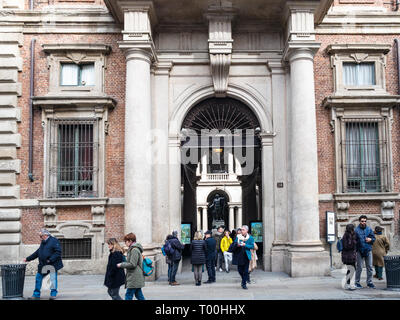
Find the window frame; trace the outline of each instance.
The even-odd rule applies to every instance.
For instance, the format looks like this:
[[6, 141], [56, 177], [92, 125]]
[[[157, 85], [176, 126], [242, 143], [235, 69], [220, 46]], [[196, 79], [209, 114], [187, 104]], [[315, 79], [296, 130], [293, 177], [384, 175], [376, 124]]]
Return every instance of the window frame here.
[[[47, 64], [49, 71], [49, 95], [55, 95], [59, 94], [68, 95], [78, 95], [82, 94], [87, 95], [104, 95], [104, 76], [106, 67], [106, 57], [111, 51], [111, 46], [100, 44], [42, 44], [43, 51], [48, 54], [47, 60]], [[70, 64], [72, 63], [79, 65], [86, 64], [94, 64], [94, 85], [89, 86], [75, 85], [61, 85], [61, 78], [62, 64]]]
[[[93, 65], [93, 73], [94, 73], [93, 77], [95, 78], [96, 76], [95, 67], [95, 63], [87, 62], [89, 63], [81, 63], [77, 64], [71, 63], [63, 63], [62, 61], [60, 69], [60, 86], [63, 87], [77, 87], [75, 86], [82, 87], [91, 87], [95, 86], [95, 83], [91, 84], [92, 85], [81, 84], [82, 74], [82, 66], [87, 65]], [[72, 65], [70, 64], [75, 65], [78, 67], [78, 73], [77, 82], [78, 84], [76, 85], [62, 84], [63, 74], [63, 66], [66, 65]]]
[[[391, 124], [393, 117], [393, 113], [392, 108], [358, 108], [350, 107], [346, 108], [336, 107], [332, 108], [333, 129], [335, 136], [335, 157], [336, 179], [336, 194], [359, 195], [364, 195], [367, 197], [371, 194], [382, 194], [392, 192], [394, 188], [393, 184], [392, 161], [391, 136]], [[361, 192], [347, 191], [346, 152], [346, 146], [344, 142], [346, 139], [346, 123], [352, 122], [378, 122], [378, 140], [381, 141], [378, 145], [379, 159], [379, 165], [385, 166], [380, 169], [380, 183], [381, 189], [376, 191]]]
[[[340, 96], [368, 94], [388, 94], [386, 90], [386, 82], [385, 78], [386, 68], [386, 54], [391, 50], [391, 45], [387, 44], [334, 44], [327, 47], [327, 52], [330, 56], [331, 60], [331, 68], [333, 69], [334, 95]], [[373, 85], [356, 86], [344, 84], [344, 77], [343, 64], [346, 63], [374, 63], [375, 69], [375, 84]]]

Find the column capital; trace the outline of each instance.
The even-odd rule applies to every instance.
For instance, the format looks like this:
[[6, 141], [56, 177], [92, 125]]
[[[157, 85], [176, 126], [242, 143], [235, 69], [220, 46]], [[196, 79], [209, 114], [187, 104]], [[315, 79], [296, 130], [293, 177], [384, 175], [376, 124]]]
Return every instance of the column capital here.
[[261, 143], [262, 147], [271, 146], [273, 145], [273, 139], [276, 135], [276, 133], [272, 132], [262, 132], [260, 135]]
[[158, 61], [158, 62], [154, 64], [153, 69], [154, 67], [154, 74], [157, 75], [164, 75], [168, 76], [173, 66], [173, 62], [171, 61]]
[[298, 59], [308, 60], [312, 60], [313, 61], [315, 55], [319, 49], [321, 45], [321, 44], [313, 41], [309, 42], [308, 41], [300, 42], [297, 41], [287, 42], [285, 49], [284, 48], [283, 59], [285, 61], [289, 61], [290, 63]]

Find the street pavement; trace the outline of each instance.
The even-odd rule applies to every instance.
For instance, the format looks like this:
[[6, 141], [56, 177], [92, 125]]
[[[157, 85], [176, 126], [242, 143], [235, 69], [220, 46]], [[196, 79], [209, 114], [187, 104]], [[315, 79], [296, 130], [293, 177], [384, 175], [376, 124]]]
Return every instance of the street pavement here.
[[[184, 268], [183, 273], [178, 273], [176, 278], [180, 286], [169, 286], [166, 274], [153, 282], [147, 282], [143, 290], [144, 295], [147, 300], [246, 300], [365, 300], [400, 299], [400, 292], [387, 290], [385, 280], [379, 281], [374, 278], [376, 289], [366, 288], [366, 270], [363, 270], [361, 283], [365, 288], [354, 291], [350, 291], [342, 289], [342, 280], [345, 276], [345, 269], [333, 270], [331, 276], [317, 277], [292, 278], [283, 272], [266, 272], [256, 269], [251, 275], [252, 283], [248, 285], [248, 290], [243, 290], [240, 285], [240, 276], [234, 268], [230, 273], [216, 271], [217, 283], [195, 286], [193, 275], [189, 268]], [[58, 300], [111, 300], [107, 293], [107, 288], [103, 286], [104, 275], [58, 275]], [[25, 276], [24, 298], [31, 296], [34, 288], [35, 276]], [[45, 283], [43, 287], [41, 299], [47, 300], [49, 296], [49, 285]], [[122, 286], [119, 294], [124, 298], [125, 290]], [[203, 282], [207, 280], [207, 273], [203, 272]]]

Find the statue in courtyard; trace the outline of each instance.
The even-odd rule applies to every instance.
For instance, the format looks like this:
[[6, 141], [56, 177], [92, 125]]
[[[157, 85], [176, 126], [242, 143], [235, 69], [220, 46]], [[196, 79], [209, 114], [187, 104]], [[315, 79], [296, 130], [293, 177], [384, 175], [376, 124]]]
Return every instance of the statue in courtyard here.
[[218, 220], [224, 220], [225, 199], [223, 196], [221, 196], [217, 193], [214, 198], [211, 205], [209, 205], [209, 208], [212, 214], [213, 219], [217, 221]]

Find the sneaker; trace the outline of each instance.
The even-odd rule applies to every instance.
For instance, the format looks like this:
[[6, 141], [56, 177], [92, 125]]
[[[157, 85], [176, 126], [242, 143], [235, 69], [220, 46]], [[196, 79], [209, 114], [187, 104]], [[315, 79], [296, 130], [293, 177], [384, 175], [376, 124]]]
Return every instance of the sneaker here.
[[29, 299], [27, 300], [40, 300], [40, 297], [32, 296], [27, 298]]
[[223, 269], [221, 268], [219, 268], [219, 272], [223, 272]]
[[363, 287], [358, 283], [356, 283], [355, 286], [357, 289], [362, 289]]
[[228, 270], [230, 269], [226, 270], [226, 274], [227, 273], [231, 272]]
[[180, 285], [179, 283], [175, 281], [176, 282], [172, 282], [171, 285], [171, 286], [175, 286]]
[[246, 285], [242, 285], [242, 289], [248, 290], [248, 289]]
[[346, 290], [353, 291], [357, 289], [355, 287], [350, 285], [351, 284], [345, 284], [345, 285], [344, 289]]
[[370, 283], [366, 285], [368, 286], [368, 287], [372, 289], [376, 289], [376, 286], [372, 283]]
[[213, 283], [213, 281], [208, 280], [202, 283], [208, 284]]

